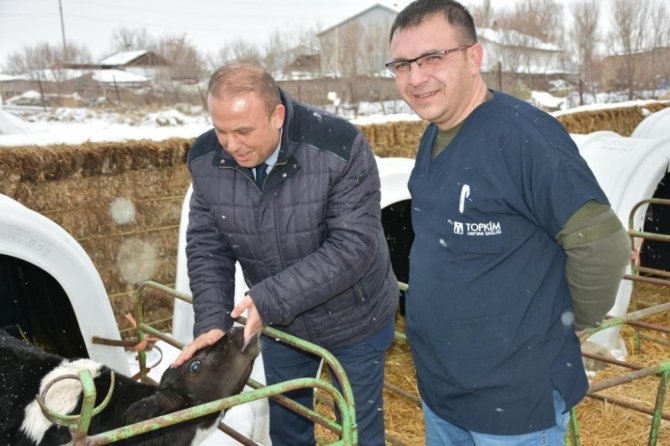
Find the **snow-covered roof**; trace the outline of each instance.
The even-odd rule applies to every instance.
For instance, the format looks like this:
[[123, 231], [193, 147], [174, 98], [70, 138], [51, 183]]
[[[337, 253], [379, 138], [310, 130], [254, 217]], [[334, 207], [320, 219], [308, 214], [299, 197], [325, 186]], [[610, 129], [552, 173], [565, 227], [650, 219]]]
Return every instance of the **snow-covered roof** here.
[[553, 51], [561, 51], [559, 47], [553, 44], [545, 42], [535, 37], [512, 30], [496, 30], [489, 28], [478, 28], [477, 33], [478, 37], [498, 44], [502, 46], [514, 46], [523, 47], [540, 50]]
[[14, 75], [4, 74], [0, 73], [0, 82], [4, 82], [20, 80], [29, 80], [30, 78], [29, 76], [25, 74], [19, 75]]
[[68, 80], [77, 79], [85, 74], [85, 70], [73, 69], [39, 69], [37, 70], [32, 70], [29, 75], [29, 79], [39, 79], [43, 81], [52, 82], [60, 82]]
[[124, 65], [147, 53], [149, 50], [136, 50], [134, 51], [122, 52], [114, 54], [106, 58], [99, 62], [100, 65]]
[[101, 69], [99, 70], [93, 70], [93, 80], [103, 83], [142, 83], [151, 81], [147, 77], [121, 70], [115, 69]]
[[120, 84], [127, 83], [142, 83], [151, 81], [147, 77], [126, 71], [115, 69], [61, 69], [57, 70], [44, 69], [42, 70], [34, 70], [28, 78], [36, 79], [40, 79], [44, 81], [55, 82], [60, 82], [79, 78], [92, 73], [93, 80], [103, 83], [116, 83]]

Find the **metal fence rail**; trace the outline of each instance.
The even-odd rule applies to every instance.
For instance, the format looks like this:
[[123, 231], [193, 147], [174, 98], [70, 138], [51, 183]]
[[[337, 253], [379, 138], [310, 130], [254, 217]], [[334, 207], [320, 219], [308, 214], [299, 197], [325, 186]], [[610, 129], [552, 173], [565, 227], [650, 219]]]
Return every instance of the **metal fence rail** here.
[[[271, 398], [318, 423], [339, 436], [339, 440], [329, 443], [333, 446], [353, 446], [357, 444], [357, 431], [353, 393], [344, 369], [333, 355], [323, 348], [270, 327], [265, 327], [263, 332], [267, 335], [320, 357], [329, 368], [340, 384], [341, 392], [330, 383], [318, 378], [299, 378], [268, 386], [263, 385], [251, 379], [246, 383], [254, 390], [246, 391], [240, 394], [165, 415], [91, 436], [86, 435], [92, 418], [105, 407], [106, 401], [95, 408], [96, 390], [89, 371], [83, 371], [79, 376], [70, 378], [79, 379], [82, 385], [83, 402], [81, 412], [76, 415], [68, 415], [58, 414], [45, 408], [48, 417], [58, 424], [69, 427], [72, 437], [71, 446], [88, 446], [108, 444], [206, 415], [222, 411], [232, 407], [265, 398]], [[148, 333], [180, 349], [184, 344], [170, 336], [163, 333], [144, 322], [144, 293], [147, 288], [157, 289], [184, 301], [192, 303], [190, 296], [153, 281], [148, 281], [141, 284], [136, 292], [135, 311], [137, 337], [139, 343], [143, 343]], [[340, 416], [340, 422], [324, 416], [284, 396], [283, 393], [302, 388], [319, 389], [331, 397]], [[139, 350], [138, 357], [141, 380], [152, 381], [147, 375], [150, 369], [147, 365], [145, 350]], [[252, 441], [225, 425], [220, 425], [221, 429], [244, 445], [256, 445]]]

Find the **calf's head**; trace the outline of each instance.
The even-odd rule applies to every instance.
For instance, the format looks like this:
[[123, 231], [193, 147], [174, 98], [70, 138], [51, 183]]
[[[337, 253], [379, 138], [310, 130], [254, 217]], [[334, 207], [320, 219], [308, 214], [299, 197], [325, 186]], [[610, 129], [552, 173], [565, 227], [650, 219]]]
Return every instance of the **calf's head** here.
[[235, 327], [215, 343], [196, 352], [192, 358], [177, 368], [168, 368], [161, 377], [158, 394], [135, 403], [127, 410], [125, 419], [130, 423], [189, 407], [213, 401], [240, 393], [243, 389], [251, 373], [254, 361], [260, 350], [259, 336], [255, 336], [245, 344], [243, 327]]
[[235, 327], [222, 338], [212, 345], [199, 350], [191, 359], [179, 367], [167, 369], [161, 378], [160, 387], [175, 392], [189, 400], [190, 405], [196, 405], [215, 400], [241, 392], [251, 372], [254, 360], [259, 352], [258, 336], [253, 339], [245, 346], [243, 328]]

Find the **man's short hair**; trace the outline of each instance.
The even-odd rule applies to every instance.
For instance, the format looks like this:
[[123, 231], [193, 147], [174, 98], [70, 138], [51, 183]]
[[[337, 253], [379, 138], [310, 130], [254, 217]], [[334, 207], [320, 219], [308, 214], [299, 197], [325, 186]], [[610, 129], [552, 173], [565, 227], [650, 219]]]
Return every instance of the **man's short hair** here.
[[441, 13], [447, 22], [454, 27], [459, 29], [466, 41], [460, 43], [464, 45], [477, 42], [476, 30], [473, 18], [470, 13], [463, 5], [456, 1], [452, 0], [415, 0], [404, 8], [396, 17], [391, 28], [388, 42], [392, 41], [394, 35], [397, 30], [419, 26], [428, 17]]
[[236, 63], [222, 66], [215, 70], [210, 77], [208, 84], [208, 88], [207, 93], [209, 97], [218, 98], [233, 98], [248, 93], [253, 92], [259, 94], [263, 101], [270, 117], [277, 105], [281, 104], [281, 100], [280, 91], [273, 77], [263, 68], [257, 65], [246, 63]]

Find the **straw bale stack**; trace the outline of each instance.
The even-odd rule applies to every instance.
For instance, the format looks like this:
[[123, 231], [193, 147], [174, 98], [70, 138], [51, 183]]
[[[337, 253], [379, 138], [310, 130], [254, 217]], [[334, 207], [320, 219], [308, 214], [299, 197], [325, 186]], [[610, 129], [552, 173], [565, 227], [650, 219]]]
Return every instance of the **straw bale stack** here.
[[412, 121], [408, 122], [397, 122], [385, 124], [375, 124], [360, 126], [361, 130], [370, 144], [377, 156], [384, 157], [398, 157], [415, 158], [421, 136], [427, 125], [425, 121]]
[[[150, 279], [173, 285], [175, 276], [178, 229], [182, 203], [190, 180], [185, 163], [190, 141], [178, 139], [160, 142], [142, 141], [123, 143], [84, 144], [79, 146], [28, 147], [0, 149], [0, 191], [59, 224], [75, 238], [89, 255], [101, 276], [113, 305], [118, 322], [122, 325], [124, 313], [133, 308], [132, 297], [138, 283]], [[160, 306], [169, 306], [171, 302], [161, 301]]]
[[569, 133], [578, 134], [586, 134], [598, 131], [606, 130], [613, 131], [622, 136], [630, 136], [637, 125], [649, 114], [663, 109], [670, 106], [670, 101], [659, 101], [650, 103], [643, 105], [637, 105], [571, 113], [558, 116], [558, 120], [565, 126]]

